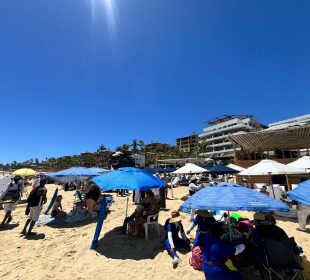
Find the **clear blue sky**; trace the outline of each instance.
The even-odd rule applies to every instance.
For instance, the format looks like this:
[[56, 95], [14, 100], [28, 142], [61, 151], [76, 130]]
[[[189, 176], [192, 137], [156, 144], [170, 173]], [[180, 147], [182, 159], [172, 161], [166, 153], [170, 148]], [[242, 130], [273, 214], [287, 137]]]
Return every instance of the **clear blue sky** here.
[[111, 148], [121, 144], [131, 142], [133, 138], [143, 139], [147, 143], [154, 140], [175, 144], [175, 138], [195, 132], [201, 133], [205, 121], [222, 114], [253, 114], [265, 124], [286, 118], [309, 113], [310, 90], [310, 1], [263, 1], [156, 0], [2, 0], [0, 4], [0, 89], [1, 111], [0, 162], [76, 154], [85, 151], [93, 151], [102, 143]]

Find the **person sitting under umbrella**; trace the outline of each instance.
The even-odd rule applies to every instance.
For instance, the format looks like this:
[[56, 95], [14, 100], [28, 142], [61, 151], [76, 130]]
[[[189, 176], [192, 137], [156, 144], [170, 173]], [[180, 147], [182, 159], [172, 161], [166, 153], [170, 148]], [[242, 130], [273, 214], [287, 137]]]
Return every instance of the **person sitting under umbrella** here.
[[141, 205], [136, 210], [128, 221], [130, 222], [129, 234], [130, 233], [134, 234], [132, 235], [137, 235], [143, 230], [143, 226], [146, 222], [147, 221], [147, 217], [151, 215], [155, 215], [159, 212], [160, 208], [160, 200], [154, 198], [154, 194], [151, 190], [147, 191]]
[[[182, 221], [185, 217], [180, 215], [179, 211], [173, 211], [171, 214], [171, 218], [166, 221], [165, 226], [166, 233], [165, 242], [165, 246], [168, 253], [172, 258], [172, 262], [175, 266], [176, 265], [180, 262], [180, 260], [177, 254], [177, 250], [180, 249], [190, 249], [190, 241], [187, 237], [184, 231], [183, 224], [182, 226]], [[182, 238], [178, 237], [180, 233]]]
[[92, 218], [94, 209], [97, 201], [99, 200], [101, 195], [101, 191], [99, 187], [98, 186], [91, 183], [90, 183], [86, 189], [85, 201], [87, 209], [87, 218], [90, 219]]
[[203, 269], [206, 279], [211, 280], [242, 280], [243, 278], [239, 273], [231, 269], [226, 266], [227, 261], [230, 256], [237, 255], [245, 250], [245, 244], [240, 244], [234, 247], [232, 244], [225, 240], [222, 240], [221, 237], [224, 234], [222, 229], [223, 223], [213, 223], [210, 229], [210, 233], [204, 235], [203, 240]]
[[187, 235], [189, 235], [192, 229], [193, 231], [194, 227], [198, 226], [196, 233], [196, 236], [193, 244], [195, 248], [197, 246], [202, 246], [202, 239], [204, 234], [208, 233], [209, 230], [212, 223], [216, 222], [215, 218], [213, 217], [212, 213], [207, 210], [197, 210], [196, 215], [196, 216], [190, 225], [187, 231]]

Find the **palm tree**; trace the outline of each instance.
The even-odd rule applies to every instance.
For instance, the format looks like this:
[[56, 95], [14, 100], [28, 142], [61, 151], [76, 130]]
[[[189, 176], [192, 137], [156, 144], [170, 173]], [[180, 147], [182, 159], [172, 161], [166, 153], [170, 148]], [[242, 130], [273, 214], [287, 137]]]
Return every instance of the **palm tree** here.
[[137, 139], [133, 139], [131, 146], [132, 148], [132, 152], [135, 153], [138, 151], [138, 143]]
[[145, 144], [143, 140], [139, 140], [138, 142], [138, 146], [139, 146], [141, 152], [145, 151]]
[[97, 152], [98, 153], [103, 153], [108, 150], [107, 149], [105, 146], [105, 145], [102, 144], [98, 147]]

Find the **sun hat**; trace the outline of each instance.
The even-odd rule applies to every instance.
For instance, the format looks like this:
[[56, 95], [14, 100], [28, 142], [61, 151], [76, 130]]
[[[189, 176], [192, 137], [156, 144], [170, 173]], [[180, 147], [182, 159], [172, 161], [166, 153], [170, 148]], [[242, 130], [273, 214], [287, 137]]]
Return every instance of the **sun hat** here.
[[196, 213], [197, 215], [202, 217], [205, 218], [213, 217], [212, 213], [210, 211], [206, 210], [197, 210]]
[[181, 213], [178, 211], [174, 211], [172, 212], [171, 213], [171, 218], [169, 219], [169, 223], [175, 223], [181, 221], [181, 220], [185, 219], [185, 217], [179, 214]]

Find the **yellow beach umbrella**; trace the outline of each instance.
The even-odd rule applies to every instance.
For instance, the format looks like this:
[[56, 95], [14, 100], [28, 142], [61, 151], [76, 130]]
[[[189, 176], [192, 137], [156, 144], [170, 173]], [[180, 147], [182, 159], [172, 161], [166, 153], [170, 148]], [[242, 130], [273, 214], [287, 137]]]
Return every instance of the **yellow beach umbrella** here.
[[12, 175], [17, 175], [23, 177], [36, 175], [38, 173], [35, 170], [27, 168], [21, 168], [23, 169], [19, 169], [13, 172]]

